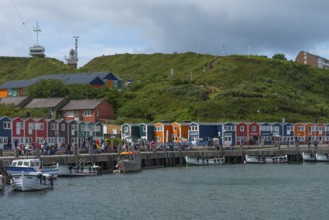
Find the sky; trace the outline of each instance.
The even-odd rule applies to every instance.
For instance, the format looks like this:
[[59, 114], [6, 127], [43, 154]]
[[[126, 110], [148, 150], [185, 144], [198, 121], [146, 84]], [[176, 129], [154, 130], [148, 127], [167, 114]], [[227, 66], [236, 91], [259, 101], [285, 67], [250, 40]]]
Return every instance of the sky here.
[[299, 51], [306, 51], [329, 59], [329, 29], [326, 24], [329, 19], [329, 1], [324, 0], [182, 0], [37, 0], [0, 0], [0, 56], [29, 57], [29, 48], [37, 43], [37, 34], [32, 29], [38, 24], [42, 31], [38, 33], [38, 44], [44, 47], [46, 56], [65, 62], [64, 58], [75, 45], [74, 36], [78, 36], [78, 67], [81, 67], [98, 56], [128, 53], [135, 54], [170, 53], [177, 53], [192, 52], [204, 54], [223, 55], [239, 54], [244, 55], [263, 55], [271, 57], [275, 54], [282, 53], [290, 60], [294, 60]]

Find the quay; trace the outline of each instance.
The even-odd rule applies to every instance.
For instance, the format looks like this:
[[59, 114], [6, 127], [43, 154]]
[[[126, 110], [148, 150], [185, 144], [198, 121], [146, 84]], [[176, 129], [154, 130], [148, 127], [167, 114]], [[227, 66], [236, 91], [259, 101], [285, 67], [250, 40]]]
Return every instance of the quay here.
[[[288, 155], [288, 162], [295, 163], [302, 163], [302, 152], [307, 152], [313, 154], [318, 153], [329, 154], [329, 145], [320, 145], [316, 148], [302, 145], [303, 146], [294, 147], [283, 146], [279, 147], [256, 147], [244, 146], [229, 148], [223, 148], [217, 149], [205, 147], [201, 147], [191, 150], [185, 151], [181, 150], [169, 151], [156, 151], [152, 152], [148, 151], [141, 151], [142, 164], [142, 168], [152, 168], [167, 167], [184, 166], [186, 163], [185, 156], [196, 157], [208, 157], [225, 156], [225, 164], [239, 164], [244, 163], [245, 154], [252, 155], [265, 156], [284, 155]], [[43, 165], [49, 165], [58, 163], [61, 164], [73, 164], [82, 159], [102, 166], [103, 172], [113, 172], [118, 157], [118, 153], [102, 153], [98, 154], [88, 153], [83, 153], [75, 151], [70, 155], [66, 154], [46, 155], [39, 155]], [[3, 168], [13, 160], [19, 158], [37, 157], [35, 155], [31, 155], [20, 156], [14, 155], [13, 150], [9, 150], [13, 153], [0, 156], [0, 170], [4, 171]]]

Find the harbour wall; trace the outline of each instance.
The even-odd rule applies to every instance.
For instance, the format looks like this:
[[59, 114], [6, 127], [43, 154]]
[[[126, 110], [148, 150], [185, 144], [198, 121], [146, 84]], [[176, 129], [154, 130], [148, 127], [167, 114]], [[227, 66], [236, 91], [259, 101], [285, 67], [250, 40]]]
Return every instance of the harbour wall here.
[[[318, 153], [329, 154], [329, 146], [318, 146], [317, 148], [305, 146], [300, 146], [298, 147], [291, 147], [259, 148], [251, 149], [242, 147], [238, 147], [230, 149], [223, 149], [223, 148], [216, 150], [212, 149], [181, 151], [162, 151], [148, 152], [150, 151], [141, 152], [142, 164], [143, 169], [151, 168], [181, 166], [186, 165], [185, 156], [204, 158], [217, 157], [225, 156], [225, 164], [237, 164], [244, 163], [245, 155], [271, 156], [280, 155], [288, 155], [288, 162], [297, 163], [302, 162], [302, 152], [307, 152], [313, 154]], [[117, 162], [118, 153], [104, 153], [98, 154], [73, 152], [75, 153], [69, 155], [65, 154], [51, 155], [39, 155], [43, 165], [49, 165], [58, 163], [61, 164], [74, 164], [81, 159], [83, 160], [92, 162], [102, 166], [104, 172], [112, 172]], [[27, 155], [25, 156], [4, 156], [0, 157], [0, 168], [2, 169], [14, 159], [20, 158], [37, 157], [34, 155]]]

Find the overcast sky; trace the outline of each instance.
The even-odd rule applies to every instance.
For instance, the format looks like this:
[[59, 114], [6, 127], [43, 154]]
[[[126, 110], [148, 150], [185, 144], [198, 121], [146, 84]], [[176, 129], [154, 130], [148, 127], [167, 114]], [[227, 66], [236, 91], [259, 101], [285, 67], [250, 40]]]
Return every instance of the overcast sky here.
[[79, 62], [78, 66], [81, 67], [94, 58], [99, 56], [126, 53], [154, 53], [193, 52], [219, 55], [242, 54], [266, 55], [270, 57], [277, 53], [284, 53], [288, 59], [295, 59], [300, 49], [329, 59], [329, 29], [326, 24], [329, 19], [329, 1], [325, 0], [184, 0], [0, 0], [0, 56], [29, 56], [29, 47], [36, 44], [36, 34], [33, 29], [37, 22], [42, 30], [39, 34], [39, 44], [45, 47], [47, 56], [63, 61], [69, 50], [74, 48], [74, 41], [73, 36], [79, 36], [78, 49]]

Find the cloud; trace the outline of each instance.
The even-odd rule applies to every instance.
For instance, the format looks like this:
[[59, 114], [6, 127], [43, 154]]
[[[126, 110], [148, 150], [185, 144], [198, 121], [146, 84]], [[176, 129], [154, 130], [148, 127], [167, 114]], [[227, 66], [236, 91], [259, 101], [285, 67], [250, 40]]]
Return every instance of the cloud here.
[[1, 56], [28, 56], [28, 47], [32, 45], [36, 37], [32, 30], [37, 21], [42, 30], [39, 36], [39, 43], [46, 48], [46, 55], [62, 60], [74, 46], [73, 36], [79, 36], [79, 67], [95, 57], [118, 53], [130, 53], [134, 52], [146, 53], [161, 52], [165, 53], [194, 51], [193, 52], [216, 54], [251, 54], [271, 56], [276, 53], [283, 53], [293, 60], [300, 50], [305, 50], [329, 58], [328, 37], [329, 31], [324, 24], [329, 16], [326, 10], [329, 6], [329, 2], [322, 0], [309, 1], [305, 0], [266, 0], [233, 0], [186, 0], [182, 1], [172, 0], [127, 0], [123, 1], [117, 0], [110, 1], [104, 0], [74, 0], [66, 1], [12, 0], [3, 2], [0, 14], [0, 27], [2, 31]]

